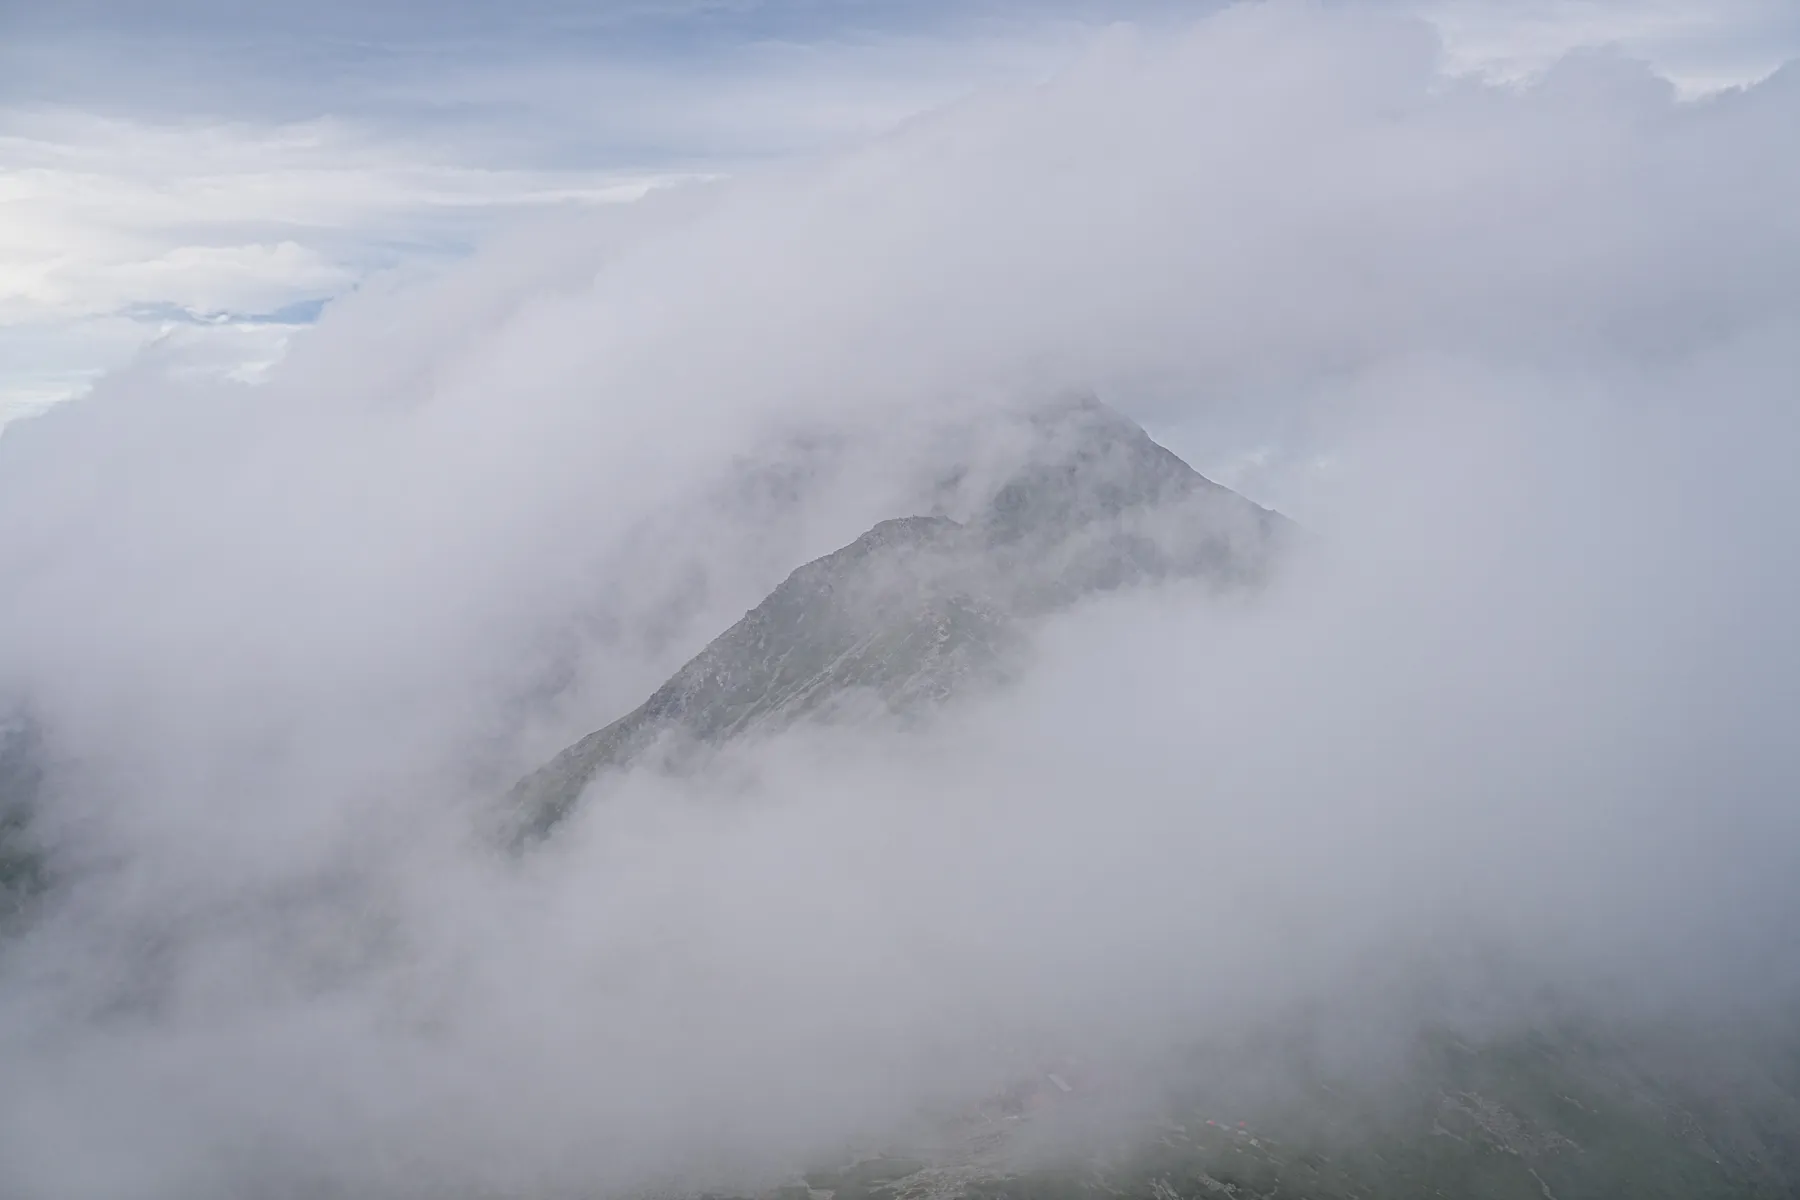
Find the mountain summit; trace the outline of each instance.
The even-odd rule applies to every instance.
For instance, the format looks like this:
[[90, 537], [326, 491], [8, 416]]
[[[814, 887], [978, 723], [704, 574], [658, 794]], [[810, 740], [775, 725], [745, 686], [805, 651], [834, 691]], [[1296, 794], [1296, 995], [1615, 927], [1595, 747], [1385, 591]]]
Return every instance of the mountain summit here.
[[[1090, 397], [1040, 407], [1026, 415], [1009, 467], [963, 522], [940, 515], [913, 515], [882, 521], [845, 547], [798, 568], [762, 602], [700, 652], [636, 709], [577, 742], [514, 786], [508, 801], [516, 835], [524, 841], [544, 835], [569, 813], [589, 784], [607, 772], [642, 762], [654, 751], [677, 763], [737, 737], [774, 732], [804, 718], [823, 718], [863, 704], [905, 715], [969, 690], [1001, 683], [1017, 670], [1028, 641], [1028, 622], [1098, 593], [1166, 579], [1202, 579], [1222, 587], [1251, 585], [1264, 578], [1290, 522], [1200, 475], [1130, 420]], [[960, 465], [947, 476], [946, 487], [965, 485], [970, 470]]]

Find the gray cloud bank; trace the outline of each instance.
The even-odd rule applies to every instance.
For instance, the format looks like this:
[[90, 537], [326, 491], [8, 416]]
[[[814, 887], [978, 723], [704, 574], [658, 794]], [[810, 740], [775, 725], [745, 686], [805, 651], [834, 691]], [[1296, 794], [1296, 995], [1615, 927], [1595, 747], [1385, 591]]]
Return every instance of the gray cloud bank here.
[[[520, 231], [434, 285], [373, 287], [334, 306], [263, 386], [168, 382], [144, 367], [7, 432], [0, 465], [0, 687], [36, 725], [46, 781], [30, 827], [51, 883], [0, 955], [0, 1188], [18, 1197], [577, 1194], [768, 1172], [992, 1085], [1023, 1057], [1075, 1048], [1128, 1064], [1323, 999], [1344, 1015], [1346, 1047], [1379, 1044], [1380, 1014], [1502, 1025], [1534, 1020], [1543, 986], [1626, 1017], [1751, 1015], [1794, 983], [1800, 518], [1791, 467], [1800, 361], [1800, 162], [1786, 152], [1800, 109], [1795, 73], [1693, 105], [1629, 63], [1575, 57], [1527, 89], [1446, 79], [1422, 28], [1282, 5], [1231, 10], [1169, 40], [1112, 36], [1049, 86], [979, 97], [835, 158]], [[527, 861], [499, 858], [472, 831], [517, 772], [626, 709], [800, 563], [918, 505], [931, 473], [1003, 404], [1090, 385], [1197, 461], [1256, 458], [1249, 492], [1310, 524], [1321, 543], [1249, 606], [1172, 588], [1105, 600], [1049, 624], [1027, 680], [926, 730], [811, 731], [743, 750], [698, 779], [635, 778]], [[1500, 982], [1458, 962], [1479, 947], [1508, 964]], [[1426, 961], [1447, 991], [1392, 990]]]

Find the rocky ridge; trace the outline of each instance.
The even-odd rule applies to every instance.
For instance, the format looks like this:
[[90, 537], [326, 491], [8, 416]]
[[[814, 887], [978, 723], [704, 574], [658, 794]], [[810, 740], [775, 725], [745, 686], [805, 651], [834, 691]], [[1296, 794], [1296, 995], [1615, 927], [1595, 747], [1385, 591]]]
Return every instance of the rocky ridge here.
[[714, 746], [868, 704], [899, 715], [924, 713], [952, 697], [1003, 683], [1021, 667], [1032, 621], [1097, 593], [1165, 579], [1201, 579], [1225, 587], [1253, 584], [1266, 576], [1290, 522], [1202, 476], [1120, 414], [1091, 398], [1047, 405], [1030, 413], [1015, 467], [965, 522], [940, 515], [903, 516], [880, 522], [850, 544], [796, 569], [767, 598], [700, 652], [636, 709], [576, 742], [514, 787], [508, 805], [515, 837], [526, 841], [545, 835], [568, 814], [591, 783], [610, 771], [642, 763], [654, 753], [670, 764], [693, 761]]

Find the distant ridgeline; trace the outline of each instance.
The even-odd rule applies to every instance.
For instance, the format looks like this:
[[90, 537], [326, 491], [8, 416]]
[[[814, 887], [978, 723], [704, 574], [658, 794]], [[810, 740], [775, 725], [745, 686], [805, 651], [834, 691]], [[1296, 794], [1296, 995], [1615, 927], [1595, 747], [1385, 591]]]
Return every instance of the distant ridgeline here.
[[804, 718], [826, 718], [848, 705], [873, 703], [900, 715], [1003, 681], [1017, 670], [1031, 618], [1065, 608], [1088, 595], [1141, 583], [1180, 578], [1238, 587], [1262, 581], [1292, 523], [1200, 475], [1127, 418], [1091, 398], [1049, 404], [1029, 414], [1013, 470], [966, 523], [941, 516], [903, 516], [881, 522], [847, 546], [795, 570], [774, 592], [699, 653], [636, 709], [572, 745], [512, 788], [507, 811], [510, 833], [520, 843], [542, 837], [570, 812], [588, 785], [606, 772], [641, 762], [654, 747], [670, 763], [688, 762], [730, 739], [776, 731]]

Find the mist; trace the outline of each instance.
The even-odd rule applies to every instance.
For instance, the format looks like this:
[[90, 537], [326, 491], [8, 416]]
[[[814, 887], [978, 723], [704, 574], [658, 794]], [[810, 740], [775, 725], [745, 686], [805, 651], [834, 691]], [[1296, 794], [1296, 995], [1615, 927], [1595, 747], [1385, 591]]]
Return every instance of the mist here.
[[[441, 277], [385, 280], [335, 304], [261, 385], [189, 380], [150, 357], [0, 438], [0, 703], [30, 725], [44, 780], [26, 830], [48, 878], [0, 944], [0, 1187], [19, 1197], [595, 1195], [763, 1182], [982, 1095], [1050, 1056], [1083, 1055], [1129, 1100], [1188, 1046], [1241, 1045], [1286, 1013], [1316, 1023], [1329, 1051], [1371, 1073], [1410, 1027], [1523, 1028], [1566, 1003], [1613, 1021], [1750, 1022], [1792, 1004], [1800, 906], [1800, 491], [1793, 469], [1800, 356], [1800, 75], [1687, 102], [1643, 66], [1590, 52], [1518, 86], [1451, 77], [1427, 27], [1308, 4], [1233, 7], [1176, 35], [1111, 30], [1047, 85], [979, 95], [842, 154], [517, 229]], [[543, 848], [509, 856], [482, 833], [497, 800], [520, 774], [631, 707], [799, 565], [926, 504], [946, 464], [992, 452], [1018, 403], [1089, 388], [1208, 474], [1310, 531], [1265, 590], [1237, 597], [1179, 584], [1105, 598], [1042, 623], [1024, 678], [917, 729], [874, 720], [738, 745], [700, 772], [614, 780]]]

